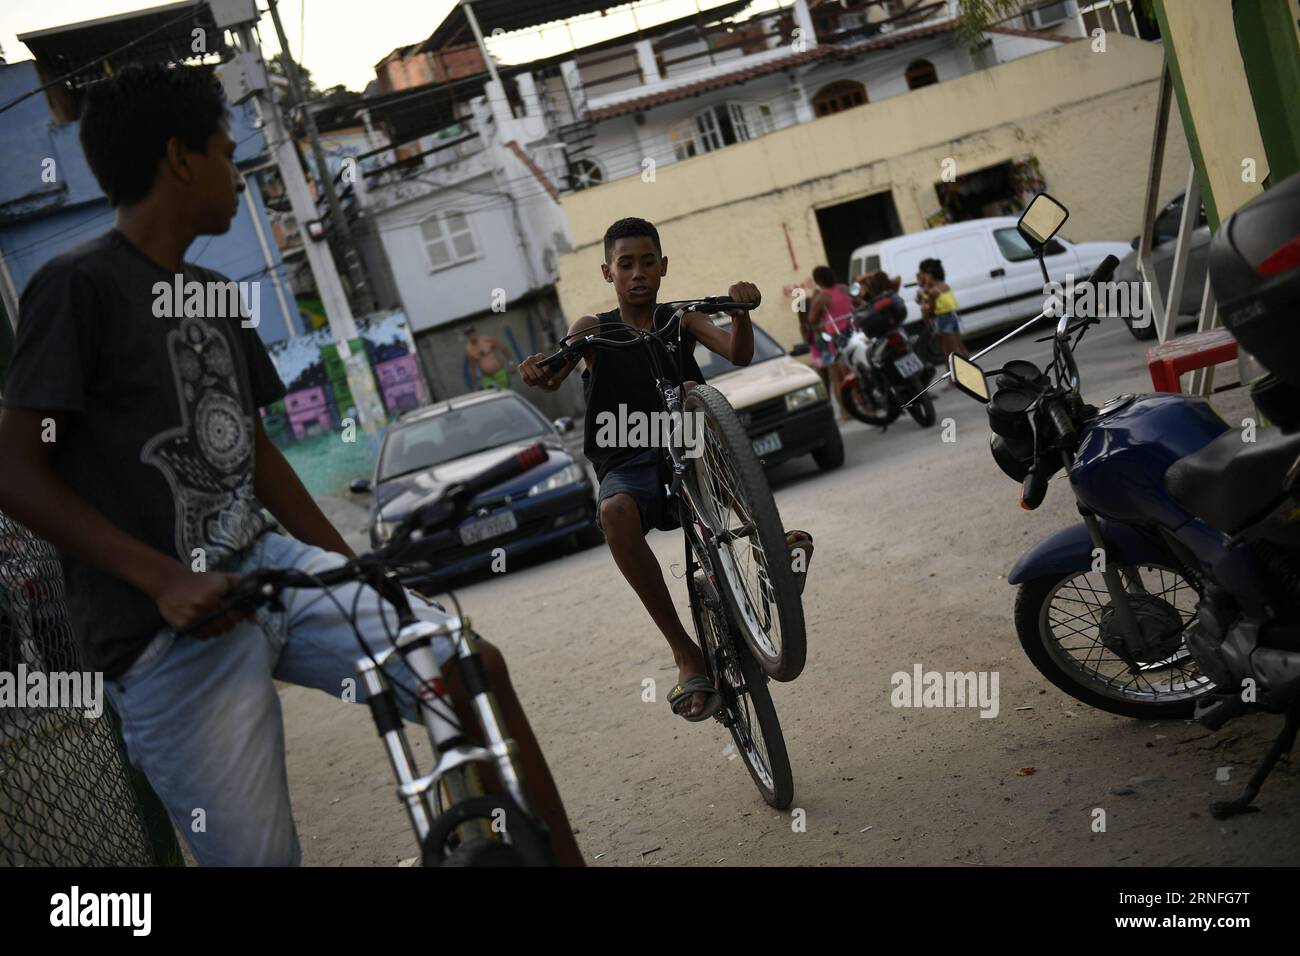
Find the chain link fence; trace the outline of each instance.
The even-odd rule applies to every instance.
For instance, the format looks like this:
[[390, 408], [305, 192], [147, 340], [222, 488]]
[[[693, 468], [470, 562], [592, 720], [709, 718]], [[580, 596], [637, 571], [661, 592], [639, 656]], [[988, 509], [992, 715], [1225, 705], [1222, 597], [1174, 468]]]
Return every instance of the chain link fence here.
[[[101, 693], [103, 714], [87, 718], [85, 704], [48, 699], [33, 707], [26, 690], [19, 690], [19, 677], [35, 675], [53, 689], [53, 675], [83, 674], [84, 670], [64, 601], [64, 582], [58, 555], [52, 546], [0, 512], [0, 866], [109, 865], [183, 865], [178, 839], [162, 806], [139, 771], [128, 763], [116, 716]], [[82, 682], [83, 696], [95, 685]]]

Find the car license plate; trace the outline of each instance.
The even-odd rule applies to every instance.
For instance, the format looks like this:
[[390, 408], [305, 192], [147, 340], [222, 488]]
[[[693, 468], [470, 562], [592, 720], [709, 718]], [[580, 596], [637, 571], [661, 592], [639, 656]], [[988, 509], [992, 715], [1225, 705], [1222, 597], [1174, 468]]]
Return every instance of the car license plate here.
[[900, 375], [906, 378], [921, 373], [923, 368], [921, 360], [914, 354], [909, 354], [894, 361], [895, 368]]
[[464, 525], [460, 529], [460, 537], [463, 545], [470, 545], [516, 530], [517, 526], [517, 520], [513, 512], [508, 511], [501, 514], [493, 516]]
[[774, 432], [761, 437], [753, 441], [753, 449], [756, 455], [760, 457], [780, 450], [782, 446], [780, 435], [778, 432]]

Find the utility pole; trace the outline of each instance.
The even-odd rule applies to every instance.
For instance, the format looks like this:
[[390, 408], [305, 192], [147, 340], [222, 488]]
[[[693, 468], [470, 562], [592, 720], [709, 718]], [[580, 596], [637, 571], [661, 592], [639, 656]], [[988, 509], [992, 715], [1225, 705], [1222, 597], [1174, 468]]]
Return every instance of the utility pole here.
[[291, 57], [289, 44], [279, 14], [276, 0], [266, 0], [281, 50], [281, 59], [295, 105], [300, 109], [319, 179], [334, 226], [338, 231], [356, 301], [365, 314], [375, 311], [375, 302], [346, 216], [341, 206], [319, 137], [319, 133], [298, 73], [298, 67]]
[[303, 238], [303, 246], [339, 355], [344, 364], [358, 422], [371, 441], [372, 451], [378, 427], [387, 417], [365, 351], [353, 352], [349, 343], [359, 335], [329, 244], [315, 241], [309, 235], [306, 224], [316, 217], [316, 205], [301, 167], [299, 155], [282, 116], [252, 27], [257, 15], [249, 4], [250, 18], [224, 24], [239, 37], [242, 52], [235, 62], [228, 65], [232, 70], [231, 85], [243, 82], [253, 93], [251, 98], [258, 115], [265, 125], [266, 138]]

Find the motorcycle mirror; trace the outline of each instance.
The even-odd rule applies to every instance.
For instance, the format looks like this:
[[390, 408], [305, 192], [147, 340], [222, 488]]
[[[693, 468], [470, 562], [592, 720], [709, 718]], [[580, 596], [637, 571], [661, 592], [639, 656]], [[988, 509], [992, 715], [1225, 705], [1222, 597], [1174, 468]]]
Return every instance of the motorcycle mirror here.
[[1046, 193], [1038, 193], [1028, 205], [1017, 224], [1017, 230], [1035, 253], [1044, 248], [1066, 222], [1069, 215], [1068, 209]]
[[983, 403], [988, 403], [990, 399], [990, 392], [985, 374], [977, 364], [953, 352], [949, 357], [949, 372], [953, 383], [961, 391]]

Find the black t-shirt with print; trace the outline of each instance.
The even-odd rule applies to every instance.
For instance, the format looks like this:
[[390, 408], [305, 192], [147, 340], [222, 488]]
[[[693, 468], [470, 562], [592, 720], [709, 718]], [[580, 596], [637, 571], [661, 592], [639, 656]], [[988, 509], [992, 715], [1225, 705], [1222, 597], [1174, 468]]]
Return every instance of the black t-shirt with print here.
[[[270, 523], [254, 496], [254, 430], [259, 408], [282, 398], [285, 390], [255, 328], [244, 326], [239, 317], [159, 317], [158, 296], [162, 283], [173, 286], [176, 278], [115, 229], [51, 259], [34, 275], [22, 294], [16, 345], [4, 396], [5, 404], [18, 408], [67, 412], [64, 432], [54, 435], [53, 470], [75, 492], [124, 532], [192, 567], [199, 548], [207, 570], [228, 569]], [[63, 556], [68, 607], [80, 641], [85, 666], [113, 678], [126, 670], [164, 623], [152, 599], [123, 580], [86, 563]], [[229, 282], [216, 272], [185, 263], [184, 281]]]

